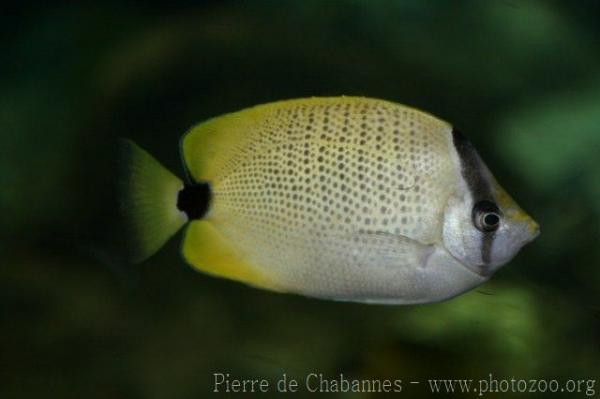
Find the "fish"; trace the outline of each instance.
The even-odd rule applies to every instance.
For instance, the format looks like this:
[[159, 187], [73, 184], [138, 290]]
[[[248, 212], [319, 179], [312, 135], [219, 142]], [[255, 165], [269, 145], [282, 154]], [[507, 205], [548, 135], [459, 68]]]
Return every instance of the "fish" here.
[[397, 305], [430, 303], [447, 300], [484, 283], [539, 234], [539, 225], [523, 211], [498, 183], [469, 140], [448, 122], [415, 108], [380, 99], [342, 96], [293, 99], [263, 104], [203, 121], [186, 132], [179, 142], [185, 178], [179, 178], [132, 141], [123, 138], [121, 205], [132, 245], [132, 262], [141, 262], [153, 255], [177, 232], [185, 227], [181, 248], [184, 261], [201, 272], [267, 290], [331, 300]]

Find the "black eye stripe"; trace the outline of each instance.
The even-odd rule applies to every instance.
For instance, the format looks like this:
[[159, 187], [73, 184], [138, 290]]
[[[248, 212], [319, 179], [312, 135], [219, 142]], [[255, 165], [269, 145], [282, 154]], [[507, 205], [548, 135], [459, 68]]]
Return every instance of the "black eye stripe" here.
[[[461, 162], [461, 173], [467, 184], [473, 200], [474, 204], [483, 202], [486, 206], [490, 204], [495, 207], [496, 213], [500, 214], [498, 207], [494, 204], [492, 191], [489, 182], [484, 173], [483, 163], [476, 150], [467, 138], [457, 129], [453, 128], [452, 133], [453, 143]], [[486, 263], [490, 263], [491, 259], [491, 250], [494, 238], [494, 231], [483, 234], [481, 245], [481, 254], [482, 262]], [[475, 208], [473, 208], [473, 224], [477, 226], [475, 215]]]
[[499, 215], [500, 211], [497, 205], [493, 202], [489, 200], [483, 200], [477, 201], [474, 206], [474, 210], [476, 210], [479, 212], [495, 213]]
[[468, 186], [473, 198], [474, 203], [484, 200], [491, 201], [493, 197], [490, 185], [484, 174], [483, 169], [482, 162], [477, 152], [469, 140], [458, 130], [454, 129], [452, 132], [453, 136], [453, 142], [461, 161], [461, 172]]

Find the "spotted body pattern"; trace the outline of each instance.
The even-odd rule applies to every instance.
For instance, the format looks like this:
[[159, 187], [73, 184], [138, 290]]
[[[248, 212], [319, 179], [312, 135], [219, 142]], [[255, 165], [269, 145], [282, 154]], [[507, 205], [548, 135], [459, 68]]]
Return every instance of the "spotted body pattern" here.
[[[358, 98], [295, 100], [260, 106], [211, 121], [203, 125], [198, 144], [190, 144], [186, 153], [187, 166], [196, 180], [210, 182], [213, 193], [211, 208], [203, 223], [212, 223], [237, 255], [260, 274], [269, 275], [270, 284], [281, 290], [303, 292], [311, 295], [344, 298], [358, 295], [367, 298], [397, 296], [397, 291], [419, 289], [418, 284], [405, 285], [406, 273], [416, 273], [411, 267], [431, 250], [430, 246], [440, 242], [444, 207], [460, 172], [456, 162], [448, 155], [452, 149], [451, 127], [447, 123], [420, 111], [384, 101]], [[193, 149], [215, 148], [212, 138], [223, 142], [222, 134], [231, 136], [224, 148], [218, 148], [211, 159], [195, 154]], [[183, 141], [195, 140], [193, 130]]]

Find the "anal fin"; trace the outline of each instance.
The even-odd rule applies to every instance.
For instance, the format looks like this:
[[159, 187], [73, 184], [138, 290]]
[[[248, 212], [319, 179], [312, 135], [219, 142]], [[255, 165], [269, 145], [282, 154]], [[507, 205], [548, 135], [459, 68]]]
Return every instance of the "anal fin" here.
[[186, 231], [182, 249], [185, 260], [196, 269], [208, 274], [241, 282], [261, 288], [279, 291], [276, 283], [260, 270], [259, 266], [250, 263], [244, 259], [244, 255], [231, 244], [209, 220], [198, 220], [190, 223]]

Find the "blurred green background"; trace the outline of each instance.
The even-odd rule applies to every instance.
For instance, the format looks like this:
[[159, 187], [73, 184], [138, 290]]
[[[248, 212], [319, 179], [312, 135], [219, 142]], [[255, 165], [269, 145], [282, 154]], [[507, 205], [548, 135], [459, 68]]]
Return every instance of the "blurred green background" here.
[[[426, 378], [519, 378], [596, 379], [595, 396], [600, 396], [600, 162], [600, 3], [593, 1], [302, 1], [181, 1], [167, 2], [38, 3], [5, 5], [0, 18], [0, 312], [0, 398], [202, 398], [211, 390], [214, 371], [275, 381], [284, 373], [301, 378], [309, 371], [330, 377], [403, 379], [404, 398], [427, 395]], [[424, 306], [392, 307], [329, 302], [261, 291], [199, 274], [185, 265], [178, 252], [181, 234], [137, 270], [124, 266], [114, 248], [114, 173], [115, 137], [131, 137], [170, 168], [181, 174], [177, 140], [188, 127], [206, 118], [264, 102], [297, 97], [343, 94], [378, 97], [416, 106], [454, 123], [472, 140], [500, 182], [540, 224], [543, 233], [485, 286], [448, 302]], [[586, 397], [585, 392], [573, 395], [556, 393], [551, 397]], [[514, 395], [489, 394], [485, 397], [510, 397]], [[410, 379], [424, 382], [409, 387]]]

